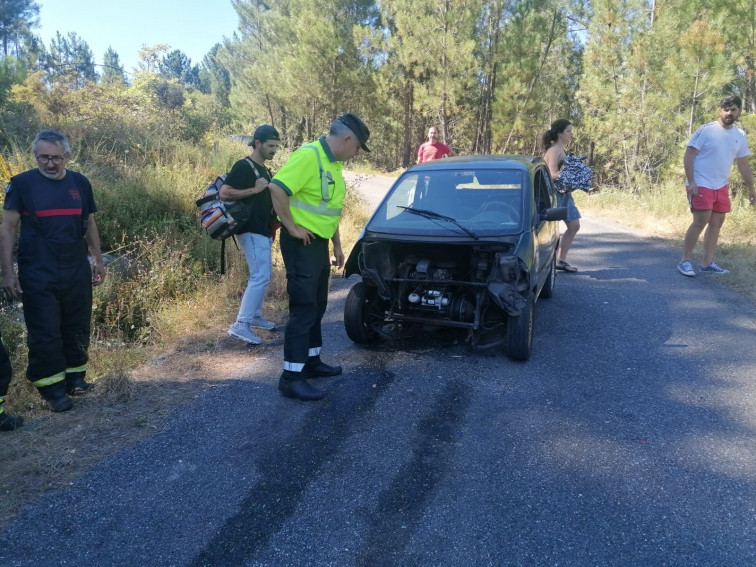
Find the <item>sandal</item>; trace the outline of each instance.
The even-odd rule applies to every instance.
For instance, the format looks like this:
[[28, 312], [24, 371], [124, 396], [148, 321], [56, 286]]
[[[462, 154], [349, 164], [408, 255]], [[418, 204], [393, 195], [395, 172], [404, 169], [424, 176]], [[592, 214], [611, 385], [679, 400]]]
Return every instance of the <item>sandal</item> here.
[[557, 260], [556, 263], [556, 269], [571, 273], [577, 272], [578, 270], [577, 268], [562, 260]]

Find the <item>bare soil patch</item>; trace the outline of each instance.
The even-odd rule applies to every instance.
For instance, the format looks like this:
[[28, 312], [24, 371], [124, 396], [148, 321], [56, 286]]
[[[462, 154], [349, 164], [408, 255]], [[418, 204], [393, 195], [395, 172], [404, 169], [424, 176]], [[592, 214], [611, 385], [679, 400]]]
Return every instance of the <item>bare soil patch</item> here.
[[[240, 341], [226, 336], [225, 330], [184, 339], [181, 344], [131, 372], [119, 372], [99, 379], [93, 392], [81, 398], [76, 398], [74, 410], [56, 415], [46, 409], [33, 409], [23, 413], [25, 424], [16, 431], [0, 433], [0, 530], [7, 528], [25, 504], [36, 500], [49, 491], [64, 488], [94, 465], [127, 448], [134, 446], [142, 439], [161, 430], [169, 416], [178, 408], [190, 402], [202, 391], [239, 375], [249, 363], [262, 355], [268, 347], [249, 347]], [[15, 380], [25, 379], [16, 375]]]

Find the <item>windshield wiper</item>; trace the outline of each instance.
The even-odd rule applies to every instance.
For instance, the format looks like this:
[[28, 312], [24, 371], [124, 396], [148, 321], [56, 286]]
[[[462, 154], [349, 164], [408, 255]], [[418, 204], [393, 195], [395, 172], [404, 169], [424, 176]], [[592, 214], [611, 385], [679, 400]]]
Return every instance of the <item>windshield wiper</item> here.
[[397, 207], [403, 209], [407, 212], [433, 220], [443, 220], [452, 223], [462, 230], [470, 236], [477, 240], [479, 237], [476, 233], [462, 225], [455, 219], [429, 210], [421, 209], [417, 209], [409, 207], [397, 205]]

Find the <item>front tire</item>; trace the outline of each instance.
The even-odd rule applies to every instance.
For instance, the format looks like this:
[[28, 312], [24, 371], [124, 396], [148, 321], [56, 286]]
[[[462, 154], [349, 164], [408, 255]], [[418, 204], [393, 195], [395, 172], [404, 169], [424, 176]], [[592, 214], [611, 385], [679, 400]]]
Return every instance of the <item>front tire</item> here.
[[369, 318], [369, 314], [371, 310], [370, 303], [368, 286], [363, 282], [357, 282], [350, 290], [345, 302], [344, 315], [344, 323], [346, 332], [349, 338], [354, 342], [358, 344], [367, 344], [375, 340], [377, 333], [370, 325]]
[[507, 323], [506, 352], [508, 357], [517, 361], [526, 361], [531, 357], [534, 325], [535, 298], [531, 295], [528, 299], [527, 303], [518, 316], [509, 316]]

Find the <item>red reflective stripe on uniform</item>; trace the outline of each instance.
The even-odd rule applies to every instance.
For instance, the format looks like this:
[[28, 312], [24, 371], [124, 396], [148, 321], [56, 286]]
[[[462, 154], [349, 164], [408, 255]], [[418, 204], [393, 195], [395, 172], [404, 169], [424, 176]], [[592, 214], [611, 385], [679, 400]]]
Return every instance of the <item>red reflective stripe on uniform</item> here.
[[42, 211], [36, 211], [36, 215], [40, 217], [62, 216], [66, 216], [81, 215], [83, 209], [79, 208], [80, 209], [54, 209]]

